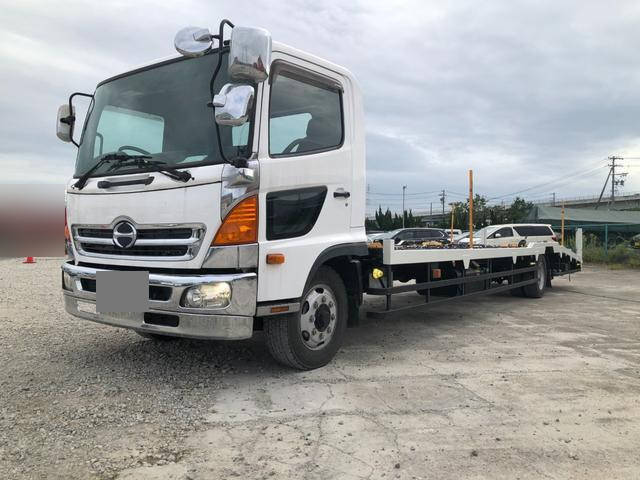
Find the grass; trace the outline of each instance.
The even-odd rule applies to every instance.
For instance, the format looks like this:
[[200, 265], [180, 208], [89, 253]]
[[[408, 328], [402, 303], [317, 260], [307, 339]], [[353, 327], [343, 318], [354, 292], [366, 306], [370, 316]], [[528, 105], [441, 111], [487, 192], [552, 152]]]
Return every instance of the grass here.
[[622, 244], [609, 247], [606, 253], [604, 247], [597, 238], [590, 236], [586, 236], [583, 245], [583, 262], [589, 264], [589, 263], [606, 265], [613, 269], [631, 268], [640, 269], [640, 249], [631, 249], [628, 245]]

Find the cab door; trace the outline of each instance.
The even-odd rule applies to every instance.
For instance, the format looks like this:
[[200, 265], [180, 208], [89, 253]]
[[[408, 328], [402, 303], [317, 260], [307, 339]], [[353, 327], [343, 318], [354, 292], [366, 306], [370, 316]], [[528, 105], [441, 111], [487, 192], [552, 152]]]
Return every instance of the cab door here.
[[[258, 301], [290, 299], [300, 297], [313, 263], [323, 251], [333, 246], [352, 242], [351, 223], [352, 152], [349, 129], [344, 127], [351, 121], [352, 110], [347, 100], [350, 96], [349, 85], [341, 75], [335, 72], [287, 55], [275, 52], [269, 81], [264, 85], [259, 145], [260, 179], [259, 276]], [[284, 254], [284, 264], [267, 264], [266, 257], [272, 253]]]

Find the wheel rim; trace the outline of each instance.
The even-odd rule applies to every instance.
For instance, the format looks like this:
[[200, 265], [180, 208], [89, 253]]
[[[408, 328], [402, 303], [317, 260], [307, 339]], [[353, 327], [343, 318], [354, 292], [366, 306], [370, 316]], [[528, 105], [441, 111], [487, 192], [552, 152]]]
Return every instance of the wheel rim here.
[[539, 262], [537, 268], [538, 272], [538, 286], [539, 290], [543, 290], [545, 285], [545, 273], [544, 266], [542, 262]]
[[334, 334], [338, 315], [337, 301], [334, 293], [328, 285], [320, 284], [313, 287], [307, 294], [302, 303], [300, 313], [300, 332], [302, 340], [305, 346], [312, 350], [319, 350], [327, 346]]

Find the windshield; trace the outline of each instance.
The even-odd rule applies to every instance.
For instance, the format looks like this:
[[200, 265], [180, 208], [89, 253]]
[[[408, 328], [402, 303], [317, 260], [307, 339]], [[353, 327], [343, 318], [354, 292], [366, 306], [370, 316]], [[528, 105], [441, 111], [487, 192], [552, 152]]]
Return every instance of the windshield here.
[[475, 232], [474, 233], [474, 238], [479, 239], [484, 239], [485, 237], [489, 237], [493, 232], [497, 230], [498, 227], [492, 226], [494, 227], [485, 227]]
[[[92, 110], [87, 119], [76, 163], [75, 177], [80, 176], [92, 167], [105, 154], [118, 151], [133, 155], [145, 154], [174, 167], [180, 167], [223, 163], [217, 143], [213, 113], [213, 109], [206, 104], [211, 101], [209, 85], [217, 60], [217, 52], [197, 58], [180, 58], [105, 82], [96, 89]], [[249, 157], [251, 121], [239, 127], [220, 126], [220, 133], [223, 147], [227, 158], [239, 156]], [[112, 174], [125, 174], [134, 171], [158, 169], [139, 162], [128, 163]], [[215, 93], [228, 81], [226, 69], [227, 53], [223, 52], [222, 65], [214, 86]], [[100, 167], [93, 175], [103, 175], [110, 165]]]

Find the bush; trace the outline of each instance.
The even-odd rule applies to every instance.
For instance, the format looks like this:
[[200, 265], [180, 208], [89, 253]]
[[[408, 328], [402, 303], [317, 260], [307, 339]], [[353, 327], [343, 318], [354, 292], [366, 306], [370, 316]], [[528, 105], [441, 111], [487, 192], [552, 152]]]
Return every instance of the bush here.
[[636, 268], [640, 268], [640, 251], [632, 249], [628, 246], [623, 244], [608, 248], [607, 255], [603, 245], [598, 245], [599, 242], [589, 242], [585, 241], [583, 248], [583, 262], [588, 263], [606, 264]]

